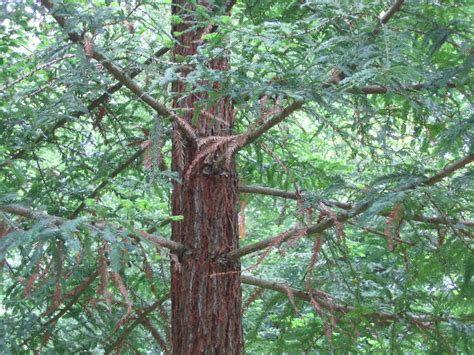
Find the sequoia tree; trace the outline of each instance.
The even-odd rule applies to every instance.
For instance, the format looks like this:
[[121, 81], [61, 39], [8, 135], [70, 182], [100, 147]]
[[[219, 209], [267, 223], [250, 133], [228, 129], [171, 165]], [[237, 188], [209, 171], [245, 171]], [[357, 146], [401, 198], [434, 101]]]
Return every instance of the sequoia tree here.
[[367, 352], [471, 352], [473, 347], [474, 202], [474, 122], [470, 106], [472, 55], [469, 1], [308, 1], [230, 0], [38, 1], [21, 0], [3, 3], [0, 46], [2, 53], [0, 176], [0, 262], [2, 266], [2, 344], [8, 352], [234, 354], [248, 353]]

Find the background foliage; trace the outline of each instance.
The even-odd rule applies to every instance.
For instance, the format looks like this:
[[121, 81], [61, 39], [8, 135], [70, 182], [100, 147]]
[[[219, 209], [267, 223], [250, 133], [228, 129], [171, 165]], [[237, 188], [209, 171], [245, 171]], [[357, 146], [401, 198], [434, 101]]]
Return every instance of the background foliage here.
[[[197, 7], [203, 25], [214, 24], [219, 30], [207, 34], [197, 56], [172, 59], [166, 49], [173, 45], [169, 24], [184, 20], [170, 14], [170, 1], [55, 1], [56, 13], [68, 19], [65, 31], [34, 0], [2, 2], [3, 16], [0, 22], [1, 103], [0, 136], [0, 258], [2, 265], [1, 345], [11, 353], [42, 349], [60, 353], [109, 350], [121, 339], [123, 352], [166, 350], [169, 322], [167, 294], [169, 286], [169, 253], [138, 231], [169, 237], [171, 221], [183, 217], [170, 215], [171, 180], [181, 178], [170, 170], [170, 124], [126, 89], [110, 90], [116, 83], [101, 64], [89, 58], [89, 45], [134, 77], [145, 91], [166, 104], [172, 101], [171, 83], [178, 78], [179, 67], [188, 66], [194, 70], [186, 79], [190, 92], [209, 92], [209, 99], [197, 110], [203, 110], [220, 96], [231, 96], [235, 103], [238, 133], [255, 126], [275, 109], [295, 100], [306, 102], [302, 108], [237, 155], [240, 184], [259, 185], [295, 192], [293, 199], [241, 193], [241, 245], [277, 235], [294, 226], [302, 228], [340, 210], [332, 201], [348, 204], [371, 200], [371, 205], [362, 215], [321, 234], [301, 238], [241, 260], [247, 273], [304, 290], [316, 290], [329, 294], [335, 303], [352, 307], [347, 313], [295, 299], [291, 292], [281, 293], [244, 286], [246, 350], [250, 353], [300, 353], [308, 351], [472, 352], [474, 273], [473, 239], [474, 197], [474, 170], [468, 166], [436, 184], [402, 189], [433, 175], [449, 163], [473, 154], [474, 122], [470, 100], [472, 89], [472, 4], [468, 1], [406, 1], [386, 25], [379, 18], [393, 3], [379, 0], [349, 1], [284, 1], [246, 0], [237, 2], [230, 16], [211, 16]], [[227, 72], [209, 70], [206, 63], [224, 49], [231, 53], [232, 69]], [[127, 338], [124, 331], [153, 304], [148, 325], [134, 326]], [[68, 31], [77, 31], [87, 39], [84, 47], [68, 41]], [[110, 99], [93, 104], [109, 87]], [[207, 82], [222, 82], [219, 92]], [[382, 311], [397, 316], [384, 321]], [[316, 245], [320, 236], [325, 241], [318, 252]], [[97, 277], [82, 290], [91, 275]]]

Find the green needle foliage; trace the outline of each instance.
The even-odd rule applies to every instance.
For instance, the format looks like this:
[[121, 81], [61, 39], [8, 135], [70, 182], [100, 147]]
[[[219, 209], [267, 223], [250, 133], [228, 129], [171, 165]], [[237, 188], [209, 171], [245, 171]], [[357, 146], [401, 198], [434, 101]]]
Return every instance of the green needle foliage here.
[[[235, 103], [236, 126], [232, 134], [251, 134], [296, 101], [302, 105], [237, 151], [236, 158], [241, 196], [239, 220], [241, 247], [280, 235], [273, 243], [241, 258], [243, 274], [270, 281], [279, 287], [263, 284], [243, 285], [244, 338], [247, 353], [472, 353], [474, 349], [474, 166], [474, 120], [472, 112], [472, 21], [474, 10], [471, 1], [420, 1], [238, 0], [228, 15], [222, 8], [225, 1], [210, 1], [217, 9], [211, 14], [199, 4], [195, 5], [198, 27], [207, 28], [195, 56], [172, 56], [169, 50], [184, 33], [170, 33], [171, 25], [187, 20], [171, 14], [171, 1], [55, 0], [53, 11], [33, 0], [2, 1], [0, 24], [0, 260], [1, 271], [0, 348], [2, 353], [102, 353], [106, 352], [145, 353], [170, 352], [170, 260], [177, 252], [160, 240], [170, 238], [172, 225], [187, 217], [171, 214], [172, 182], [184, 178], [171, 169], [171, 119], [157, 112], [109, 72], [105, 60], [110, 61], [156, 101], [170, 109], [176, 96], [170, 85], [180, 79], [189, 95], [207, 93], [207, 99], [196, 103], [192, 125], [206, 115], [206, 110], [224, 96]], [[209, 63], [224, 52], [232, 58], [230, 71], [211, 69]], [[312, 226], [330, 221], [333, 227], [312, 233]], [[70, 33], [77, 33], [82, 43], [71, 42]], [[102, 62], [94, 59], [94, 51], [106, 58]], [[282, 239], [288, 230], [297, 231], [289, 238]], [[181, 74], [183, 67], [190, 72], [184, 79]]]

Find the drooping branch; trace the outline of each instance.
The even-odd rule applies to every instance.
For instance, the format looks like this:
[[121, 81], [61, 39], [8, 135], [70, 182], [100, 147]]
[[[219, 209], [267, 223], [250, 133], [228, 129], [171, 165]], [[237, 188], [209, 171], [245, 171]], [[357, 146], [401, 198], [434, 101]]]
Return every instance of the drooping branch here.
[[[388, 236], [384, 233], [372, 228], [366, 227], [362, 227], [363, 230], [369, 233], [382, 237], [386, 239], [387, 237]], [[398, 242], [399, 243], [406, 244], [414, 247], [415, 243], [403, 240], [403, 239], [397, 237], [393, 237], [393, 240]], [[352, 225], [355, 225], [355, 223], [351, 221], [347, 222]]]
[[[0, 206], [0, 210], [8, 213], [25, 217], [30, 219], [43, 220], [51, 220], [51, 223], [58, 226], [70, 220], [61, 217], [50, 215], [46, 213], [33, 211], [22, 206], [16, 205], [6, 205]], [[181, 244], [160, 236], [152, 235], [144, 231], [134, 229], [134, 233], [138, 234], [158, 246], [166, 248], [175, 253], [180, 254], [186, 251], [186, 247]], [[90, 224], [86, 223], [83, 224], [86, 228], [98, 230], [104, 229], [106, 224], [99, 222]], [[112, 226], [115, 230], [120, 227]]]
[[[65, 315], [79, 300], [80, 297], [96, 279], [100, 273], [98, 271], [94, 271], [91, 275], [82, 281], [74, 290], [75, 292], [73, 297], [68, 304], [63, 307], [57, 314], [50, 318], [48, 320], [41, 324], [41, 330], [50, 325], [54, 327], [59, 319]], [[31, 340], [37, 336], [37, 331], [23, 341], [21, 345], [25, 345]], [[52, 332], [49, 329], [48, 332]]]
[[[268, 247], [279, 245], [285, 242], [295, 236], [303, 234], [309, 235], [313, 234], [320, 233], [334, 226], [335, 221], [331, 218], [327, 218], [320, 222], [307, 228], [293, 228], [275, 237], [265, 239], [261, 241], [239, 248], [228, 253], [226, 257], [229, 259], [236, 259]], [[349, 211], [344, 212], [337, 215], [337, 220], [341, 223], [365, 211], [370, 205], [368, 202], [363, 202], [357, 207]]]
[[[396, 92], [398, 91], [381, 85], [368, 85], [358, 88], [353, 88], [346, 90], [350, 93], [378, 94], [385, 94], [391, 92]], [[430, 87], [430, 84], [421, 83], [417, 83], [419, 84], [406, 85], [402, 87], [402, 90], [410, 91], [419, 91]], [[454, 88], [457, 86], [453, 83], [449, 83], [445, 85], [449, 88]]]
[[[129, 76], [121, 69], [103, 55], [93, 48], [90, 45], [87, 54], [103, 65], [111, 75], [129, 89], [141, 100], [147, 104], [160, 115], [171, 119], [176, 122], [187, 138], [196, 141], [197, 137], [195, 130], [190, 124], [167, 108], [167, 107], [160, 103], [147, 93]], [[41, 4], [51, 12], [53, 17], [60, 26], [64, 29], [66, 28], [66, 18], [56, 14], [51, 1], [49, 0], [41, 0]], [[68, 36], [71, 41], [84, 47], [84, 40], [78, 33], [70, 31], [72, 32], [68, 32]]]
[[30, 219], [41, 220], [50, 219], [52, 224], [59, 225], [64, 223], [64, 219], [60, 217], [50, 215], [46, 213], [33, 211], [25, 207], [15, 204], [8, 205], [4, 205], [0, 206], [0, 211], [1, 211], [15, 215], [24, 217]]
[[141, 324], [147, 329], [149, 330], [155, 340], [159, 345], [164, 352], [165, 353], [169, 353], [168, 345], [161, 335], [148, 318], [144, 318], [146, 319], [143, 319]]
[[40, 65], [36, 65], [34, 69], [31, 71], [21, 76], [13, 81], [9, 83], [7, 83], [2, 87], [0, 88], [0, 92], [5, 91], [12, 87], [43, 69], [47, 69], [49, 68], [54, 64], [62, 61], [66, 59], [74, 57], [74, 54], [67, 54], [67, 55], [57, 58], [46, 63]]
[[386, 24], [395, 14], [395, 13], [399, 11], [401, 6], [404, 2], [404, 0], [396, 0], [388, 10], [384, 13], [380, 15], [379, 19], [382, 24]]
[[[40, 142], [50, 140], [56, 130], [64, 126], [67, 122], [71, 121], [66, 117], [64, 117], [56, 121], [54, 125], [48, 129], [47, 128], [43, 134], [37, 136], [35, 139], [12, 154], [9, 160], [13, 160], [21, 158]], [[91, 112], [101, 105], [107, 102], [111, 96], [113, 94], [121, 89], [124, 85], [123, 83], [119, 82], [106, 89], [104, 93], [90, 103], [87, 107], [87, 111], [77, 111], [72, 113], [71, 116], [77, 118], [88, 112]], [[154, 55], [146, 60], [142, 65], [147, 65], [153, 62], [153, 60], [162, 56], [168, 52], [171, 48], [164, 47], [154, 53]], [[138, 68], [129, 72], [129, 77], [133, 78], [140, 74], [142, 70]], [[0, 163], [0, 168], [7, 164], [8, 160], [4, 162]]]
[[[239, 184], [238, 188], [241, 193], [252, 193], [285, 198], [287, 199], [298, 200], [298, 193], [274, 188], [255, 185], [247, 185]], [[415, 221], [433, 224], [446, 224], [457, 225], [474, 226], [474, 220], [464, 219], [459, 219], [461, 220], [440, 217], [436, 216], [434, 217], [424, 216], [419, 214], [415, 214], [410, 219]], [[349, 210], [353, 208], [354, 204], [330, 200], [321, 200], [325, 205], [337, 207], [345, 210]], [[303, 192], [301, 195], [304, 200], [305, 195]], [[388, 215], [382, 212], [381, 215]]]
[[[407, 84], [394, 88], [376, 84], [368, 85], [357, 87], [350, 87], [344, 90], [344, 92], [352, 94], [363, 94], [370, 95], [385, 94], [390, 93], [401, 94], [405, 91], [421, 91], [429, 88], [435, 86], [431, 81], [426, 83]], [[322, 84], [322, 88], [336, 88], [342, 85], [332, 79]], [[460, 84], [452, 82], [449, 82], [445, 84], [447, 88], [456, 88], [460, 86]], [[241, 100], [245, 101], [248, 100], [248, 97], [245, 97]], [[264, 96], [262, 93], [260, 97]]]
[[[330, 297], [319, 297], [317, 292], [313, 292], [311, 295], [307, 292], [296, 288], [290, 287], [283, 283], [273, 282], [246, 275], [241, 275], [241, 281], [242, 283], [266, 289], [277, 291], [286, 295], [291, 292], [293, 296], [304, 301], [310, 302], [312, 296], [322, 308], [340, 313], [346, 313], [354, 311], [356, 307], [343, 305], [339, 303], [331, 300], [335, 298], [327, 294], [324, 295]], [[421, 317], [407, 314], [396, 314], [380, 311], [378, 312], [371, 312], [363, 315], [373, 321], [375, 321], [383, 323], [395, 321], [400, 321], [407, 320], [414, 325], [426, 327], [431, 323], [437, 321], [449, 321], [449, 318], [438, 318], [431, 319], [425, 316]]]
[[[326, 218], [321, 222], [303, 229], [299, 228], [290, 229], [280, 235], [257, 242], [232, 251], [227, 254], [227, 258], [232, 259], [236, 259], [249, 254], [266, 248], [271, 246], [278, 245], [297, 235], [304, 233], [308, 235], [320, 233], [334, 226], [335, 222], [334, 218]], [[440, 181], [447, 176], [474, 161], [474, 153], [469, 155], [448, 165], [443, 169], [435, 174], [431, 177], [401, 186], [394, 191], [398, 192], [405, 191], [413, 189], [419, 186], [430, 186]], [[337, 220], [340, 224], [366, 211], [376, 199], [369, 199], [363, 200], [357, 204], [350, 210], [342, 212], [337, 215]]]
[[[241, 138], [238, 144], [238, 150], [252, 143], [270, 129], [284, 120], [293, 113], [301, 108], [305, 103], [305, 101], [297, 100], [292, 103], [256, 128], [250, 128], [245, 132], [239, 136]], [[367, 85], [367, 86], [356, 88], [351, 88], [346, 91], [352, 93], [377, 94], [384, 94], [395, 91], [381, 85]], [[418, 84], [408, 85], [402, 88], [404, 90], [411, 90], [418, 91], [429, 87], [429, 85], [420, 83]], [[338, 84], [330, 82], [322, 86], [330, 87]], [[455, 87], [455, 83], [448, 83], [446, 86], [451, 88]]]
[[78, 288], [75, 289], [75, 293], [73, 299], [54, 316], [44, 323], [43, 326], [45, 326], [49, 324], [54, 324], [70, 309], [71, 309], [74, 304], [78, 301], [80, 297], [85, 291], [95, 280], [99, 274], [99, 272], [98, 271], [94, 271], [89, 277], [82, 282], [81, 283]]
[[470, 219], [464, 220], [460, 220], [441, 217], [429, 217], [421, 215], [416, 214], [411, 218], [415, 221], [422, 222], [430, 224], [439, 225], [449, 224], [450, 225], [462, 225], [470, 227], [474, 227], [474, 220], [468, 220]]
[[[112, 180], [114, 178], [119, 174], [126, 169], [139, 157], [144, 154], [145, 150], [142, 148], [137, 151], [108, 175], [108, 177], [101, 182], [86, 198], [95, 198], [101, 190], [109, 184]], [[73, 211], [70, 218], [74, 218], [78, 216], [80, 212], [84, 209], [86, 205], [84, 201]]]
[[[268, 289], [283, 293], [284, 294], [288, 294], [289, 289], [294, 296], [304, 301], [310, 302], [311, 297], [308, 292], [287, 285], [283, 283], [274, 282], [265, 280], [248, 275], [241, 275], [241, 281], [242, 283], [266, 289]], [[346, 313], [351, 310], [348, 307], [338, 304], [330, 302], [321, 298], [320, 300], [318, 297], [318, 303], [322, 306], [327, 309], [335, 310], [341, 312]]]
[[142, 324], [145, 319], [156, 309], [164, 302], [169, 298], [169, 294], [166, 295], [157, 300], [138, 316], [133, 323], [128, 326], [112, 344], [108, 345], [105, 349], [105, 353], [108, 354], [112, 352], [116, 347], [123, 343], [123, 342], [127, 337], [138, 325]]

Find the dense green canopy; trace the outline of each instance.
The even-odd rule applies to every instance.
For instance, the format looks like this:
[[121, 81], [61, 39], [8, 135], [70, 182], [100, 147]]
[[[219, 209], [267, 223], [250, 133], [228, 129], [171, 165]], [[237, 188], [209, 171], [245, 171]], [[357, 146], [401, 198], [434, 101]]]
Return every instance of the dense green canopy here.
[[[170, 214], [171, 181], [185, 178], [171, 170], [171, 131], [182, 112], [171, 111], [171, 84], [178, 79], [186, 81], [189, 94], [209, 93], [194, 109], [196, 121], [217, 100], [227, 95], [234, 101], [237, 123], [235, 130], [241, 204], [239, 218], [241, 246], [232, 257], [241, 257], [242, 267], [245, 345], [247, 353], [360, 352], [410, 352], [469, 353], [474, 352], [474, 168], [474, 119], [472, 113], [472, 21], [474, 10], [471, 1], [313, 0], [302, 1], [238, 0], [228, 17], [220, 8], [222, 1], [214, 1], [217, 10], [213, 14], [195, 6], [205, 32], [196, 56], [172, 57], [169, 50], [181, 33], [170, 33], [170, 26], [187, 20], [171, 14], [171, 1], [131, 0], [55, 1], [51, 10], [48, 1], [17, 0], [3, 3], [0, 24], [0, 182], [1, 346], [13, 353], [39, 350], [60, 353], [113, 351], [120, 348], [123, 353], [169, 351], [169, 261], [180, 247], [169, 240], [172, 223], [187, 217]], [[209, 61], [225, 51], [231, 56], [231, 71], [209, 69]], [[191, 72], [184, 80], [178, 76], [184, 66]]]

